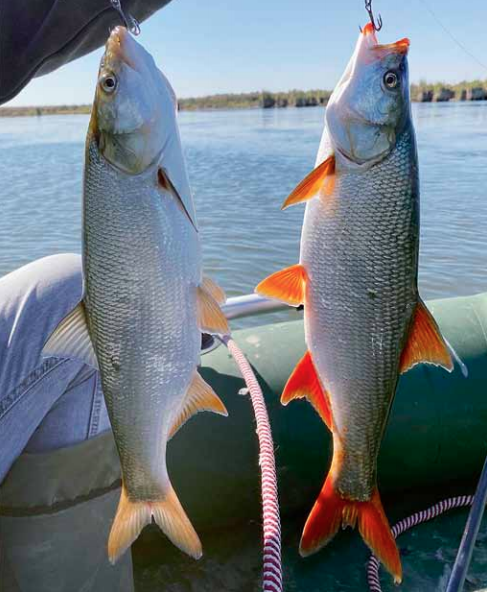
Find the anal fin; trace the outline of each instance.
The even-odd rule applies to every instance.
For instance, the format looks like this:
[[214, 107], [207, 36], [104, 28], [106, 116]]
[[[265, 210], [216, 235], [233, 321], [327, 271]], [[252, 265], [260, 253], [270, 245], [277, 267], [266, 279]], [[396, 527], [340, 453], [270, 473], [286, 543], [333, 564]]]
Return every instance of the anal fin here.
[[261, 282], [255, 287], [255, 292], [263, 296], [281, 301], [292, 306], [299, 306], [304, 303], [305, 295], [305, 287], [307, 279], [307, 274], [304, 266], [300, 264], [296, 264], [272, 274]]
[[447, 343], [445, 341], [435, 320], [423, 301], [419, 299], [414, 315], [409, 335], [408, 340], [402, 352], [400, 362], [400, 369], [401, 373], [405, 373], [414, 366], [420, 363], [427, 363], [442, 367], [450, 372], [453, 370], [453, 363]]
[[286, 384], [281, 397], [281, 403], [286, 406], [292, 399], [306, 398], [313, 406], [329, 429], [332, 430], [332, 416], [330, 407], [328, 394], [324, 388], [318, 375], [309, 351], [307, 351], [303, 357], [298, 363]]
[[169, 438], [172, 438], [175, 434], [190, 417], [202, 411], [210, 411], [223, 416], [228, 416], [227, 409], [221, 400], [211, 387], [203, 379], [196, 370], [179, 413], [169, 433]]

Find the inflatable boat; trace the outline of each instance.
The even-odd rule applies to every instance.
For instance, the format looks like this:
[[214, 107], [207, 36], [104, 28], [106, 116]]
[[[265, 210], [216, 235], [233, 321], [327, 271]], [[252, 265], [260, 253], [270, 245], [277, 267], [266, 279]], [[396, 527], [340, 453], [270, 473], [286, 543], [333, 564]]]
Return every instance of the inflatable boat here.
[[[120, 469], [112, 435], [108, 433], [78, 445], [45, 454], [20, 456], [0, 489], [0, 540], [7, 544], [8, 555], [0, 550], [1, 584], [9, 592], [97, 592], [101, 591], [140, 592], [250, 592], [259, 590], [261, 574], [261, 518], [258, 452], [254, 418], [242, 378], [226, 347], [210, 340], [204, 344], [201, 373], [226, 403], [229, 418], [200, 413], [170, 442], [168, 464], [174, 486], [203, 543], [204, 557], [196, 563], [175, 549], [156, 528], [148, 528], [115, 568], [107, 562], [106, 541], [119, 497]], [[428, 302], [444, 334], [468, 368], [468, 377], [464, 377], [457, 364], [452, 373], [423, 364], [402, 376], [379, 459], [379, 485], [391, 523], [444, 498], [474, 492], [487, 451], [487, 294]], [[331, 443], [329, 433], [309, 404], [299, 400], [283, 409], [278, 399], [288, 377], [305, 350], [303, 323], [297, 311], [296, 320], [234, 331], [234, 339], [247, 355], [264, 391], [275, 442], [283, 531], [283, 562], [286, 591], [327, 592], [368, 590], [365, 568], [370, 555], [357, 532], [347, 529], [322, 551], [307, 559], [299, 558], [298, 545], [304, 521], [321, 487], [330, 461]], [[404, 571], [402, 591], [444, 590], [468, 516], [468, 509], [451, 511], [398, 537]], [[487, 529], [479, 531], [465, 590], [487, 588]], [[228, 300], [225, 311], [230, 319], [273, 311], [280, 305], [252, 295]], [[381, 573], [382, 590], [396, 589], [389, 574]]]

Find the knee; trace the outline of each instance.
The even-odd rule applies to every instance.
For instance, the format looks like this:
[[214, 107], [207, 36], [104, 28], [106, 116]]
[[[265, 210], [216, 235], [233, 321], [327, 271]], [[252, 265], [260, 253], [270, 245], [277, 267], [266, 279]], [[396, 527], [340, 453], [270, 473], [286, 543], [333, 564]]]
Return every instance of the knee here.
[[9, 294], [15, 299], [15, 295], [19, 296], [34, 292], [41, 301], [45, 297], [55, 297], [70, 301], [74, 306], [81, 296], [82, 288], [82, 274], [81, 255], [67, 253], [48, 256], [34, 261], [12, 272], [0, 279], [3, 296]]

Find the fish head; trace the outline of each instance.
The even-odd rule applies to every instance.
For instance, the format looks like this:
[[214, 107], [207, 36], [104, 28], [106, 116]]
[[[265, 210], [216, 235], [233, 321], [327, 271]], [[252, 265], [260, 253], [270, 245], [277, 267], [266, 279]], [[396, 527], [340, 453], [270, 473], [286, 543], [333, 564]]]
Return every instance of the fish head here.
[[326, 127], [333, 147], [347, 159], [356, 164], [373, 163], [381, 160], [389, 154], [395, 145], [396, 139], [409, 120], [410, 114], [409, 89], [407, 55], [410, 41], [405, 38], [395, 43], [384, 45], [379, 44], [373, 25], [369, 22], [361, 32], [353, 55], [343, 75], [329, 100], [325, 115]]
[[158, 158], [174, 131], [177, 103], [175, 95], [168, 81], [157, 67], [152, 56], [136, 41], [124, 27], [120, 26], [112, 30], [106, 45], [105, 52], [101, 60], [92, 115], [91, 128], [98, 141], [99, 150], [109, 163], [127, 173], [136, 174], [143, 172]]

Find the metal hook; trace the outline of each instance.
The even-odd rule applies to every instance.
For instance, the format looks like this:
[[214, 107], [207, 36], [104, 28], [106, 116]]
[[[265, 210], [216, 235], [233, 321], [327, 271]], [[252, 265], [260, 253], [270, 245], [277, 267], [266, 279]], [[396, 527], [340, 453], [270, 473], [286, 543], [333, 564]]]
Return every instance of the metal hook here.
[[374, 15], [372, 9], [372, 0], [365, 0], [365, 8], [369, 16], [370, 21], [375, 31], [377, 31], [377, 32], [381, 30], [383, 24], [382, 19], [380, 14], [378, 15], [377, 22], [375, 20]]
[[124, 12], [121, 5], [121, 0], [110, 0], [113, 7], [119, 14], [123, 22], [125, 27], [135, 36], [140, 35], [140, 26], [137, 20], [131, 15]]

